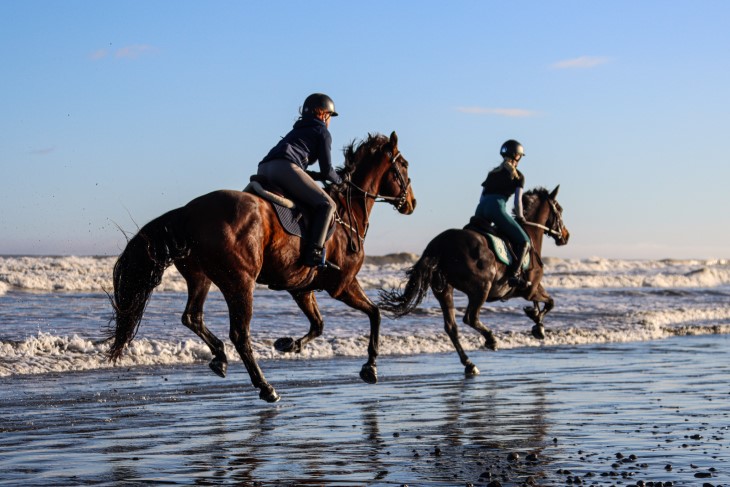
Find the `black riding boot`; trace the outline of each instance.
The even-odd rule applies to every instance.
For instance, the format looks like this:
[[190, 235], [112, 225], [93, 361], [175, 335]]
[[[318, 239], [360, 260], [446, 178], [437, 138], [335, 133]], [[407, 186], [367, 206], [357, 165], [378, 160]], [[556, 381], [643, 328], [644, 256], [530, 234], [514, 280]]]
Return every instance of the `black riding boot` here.
[[313, 216], [310, 226], [310, 238], [306, 246], [303, 258], [303, 263], [308, 266], [313, 267], [321, 266], [325, 265], [324, 245], [326, 238], [330, 221], [332, 217], [333, 209], [326, 205], [322, 205], [314, 209]]
[[515, 256], [516, 258], [508, 269], [507, 272], [510, 276], [508, 280], [508, 284], [513, 287], [520, 289], [524, 289], [532, 284], [523, 277], [522, 268], [522, 263], [529, 251], [529, 244], [525, 243], [520, 246], [515, 248]]

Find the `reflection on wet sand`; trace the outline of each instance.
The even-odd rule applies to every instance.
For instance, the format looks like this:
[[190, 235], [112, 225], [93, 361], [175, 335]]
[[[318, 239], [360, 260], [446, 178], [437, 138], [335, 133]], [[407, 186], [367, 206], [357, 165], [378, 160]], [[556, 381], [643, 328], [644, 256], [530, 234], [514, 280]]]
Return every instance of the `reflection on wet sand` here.
[[30, 485], [66, 484], [233, 483], [243, 485], [310, 485], [337, 486], [382, 485], [484, 485], [495, 480], [506, 486], [527, 484], [558, 485], [587, 483], [598, 485], [632, 484], [653, 479], [689, 486], [698, 478], [710, 478], [715, 485], [728, 484], [728, 475], [722, 467], [730, 461], [727, 384], [730, 380], [730, 365], [719, 362], [707, 368], [706, 353], [719, 357], [730, 351], [730, 340], [723, 337], [684, 338], [681, 343], [624, 344], [568, 350], [547, 348], [540, 354], [509, 350], [486, 356], [495, 368], [471, 379], [453, 371], [451, 354], [390, 358], [381, 365], [381, 381], [374, 387], [357, 379], [360, 359], [266, 364], [271, 376], [287, 393], [280, 403], [270, 406], [242, 392], [244, 367], [233, 367], [227, 381], [205, 374], [200, 366], [107, 372], [36, 376], [0, 380], [0, 483]]

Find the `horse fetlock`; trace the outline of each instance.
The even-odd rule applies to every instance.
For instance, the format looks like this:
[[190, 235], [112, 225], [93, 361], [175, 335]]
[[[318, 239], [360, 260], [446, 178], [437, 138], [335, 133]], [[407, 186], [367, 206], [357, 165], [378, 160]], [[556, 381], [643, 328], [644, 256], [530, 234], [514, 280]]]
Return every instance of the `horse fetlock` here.
[[498, 347], [496, 338], [495, 338], [494, 334], [490, 331], [484, 334], [485, 342], [485, 348], [490, 349], [488, 350], [496, 351]]
[[367, 363], [362, 366], [359, 376], [365, 382], [369, 384], [376, 384], [378, 380], [377, 375], [377, 367], [373, 364], [369, 364]]
[[535, 322], [538, 323], [538, 319], [540, 314], [539, 308], [531, 306], [528, 306], [523, 308], [524, 311], [527, 316]]

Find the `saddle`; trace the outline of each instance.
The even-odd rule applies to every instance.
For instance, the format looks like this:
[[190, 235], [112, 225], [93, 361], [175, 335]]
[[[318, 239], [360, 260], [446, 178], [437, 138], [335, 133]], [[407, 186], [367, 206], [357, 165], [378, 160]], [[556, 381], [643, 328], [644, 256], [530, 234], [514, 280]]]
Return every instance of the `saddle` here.
[[[477, 216], [472, 216], [468, 224], [463, 227], [466, 230], [470, 230], [485, 236], [489, 246], [499, 261], [506, 265], [510, 265], [515, 261], [516, 257], [511, 244], [508, 238], [499, 232], [499, 228], [492, 222]], [[530, 263], [530, 255], [528, 253], [522, 263], [522, 270], [528, 270]]]
[[[283, 190], [270, 182], [267, 178], [257, 175], [251, 175], [249, 184], [242, 191], [256, 195], [270, 202], [273, 207], [281, 225], [286, 232], [300, 238], [307, 234], [308, 224], [311, 218], [310, 212], [303, 206], [299, 206], [292, 200], [285, 196]], [[333, 220], [330, 224], [326, 238], [329, 240], [335, 229]]]

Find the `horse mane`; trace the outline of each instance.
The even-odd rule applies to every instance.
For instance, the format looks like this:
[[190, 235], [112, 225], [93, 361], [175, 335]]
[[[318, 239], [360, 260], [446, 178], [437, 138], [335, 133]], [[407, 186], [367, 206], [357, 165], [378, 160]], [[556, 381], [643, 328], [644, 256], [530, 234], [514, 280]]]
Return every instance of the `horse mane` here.
[[384, 145], [389, 142], [389, 138], [384, 135], [377, 133], [369, 133], [367, 139], [359, 141], [354, 140], [342, 150], [345, 158], [345, 162], [343, 166], [338, 168], [340, 173], [347, 173], [352, 174], [361, 162], [369, 156], [373, 155]]
[[525, 216], [534, 214], [539, 206], [541, 202], [545, 201], [549, 196], [549, 191], [543, 187], [537, 187], [526, 192], [522, 195], [523, 211]]

